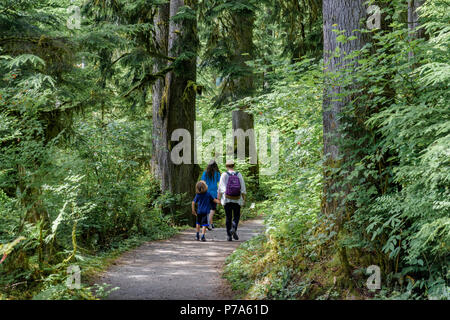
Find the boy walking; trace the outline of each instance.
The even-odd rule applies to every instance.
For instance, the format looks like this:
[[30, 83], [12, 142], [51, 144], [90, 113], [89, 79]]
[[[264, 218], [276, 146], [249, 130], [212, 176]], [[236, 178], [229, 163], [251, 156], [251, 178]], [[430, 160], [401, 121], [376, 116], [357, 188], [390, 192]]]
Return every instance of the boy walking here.
[[221, 203], [224, 207], [226, 215], [227, 240], [232, 242], [232, 238], [239, 240], [237, 230], [240, 218], [240, 208], [245, 204], [246, 190], [245, 183], [241, 173], [235, 171], [234, 168], [235, 164], [233, 160], [227, 160], [226, 165], [227, 172], [222, 174], [219, 184], [218, 198], [221, 199]]
[[[212, 203], [220, 204], [220, 201], [216, 199], [208, 192], [207, 193], [208, 188], [207, 184], [203, 181], [199, 181], [196, 185], [196, 195], [192, 203], [192, 214], [196, 216], [196, 240], [200, 240], [200, 227], [202, 227], [202, 232], [201, 241], [206, 241], [205, 234], [206, 236], [206, 230], [209, 225], [208, 220], [208, 215], [211, 209]], [[195, 204], [199, 205], [197, 211], [195, 209]]]

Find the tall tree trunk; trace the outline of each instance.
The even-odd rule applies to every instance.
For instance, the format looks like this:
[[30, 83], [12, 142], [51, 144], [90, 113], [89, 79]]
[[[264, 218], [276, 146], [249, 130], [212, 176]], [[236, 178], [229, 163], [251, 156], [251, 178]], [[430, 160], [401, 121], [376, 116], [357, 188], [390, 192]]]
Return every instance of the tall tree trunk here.
[[[408, 0], [408, 27], [410, 31], [410, 34], [411, 40], [419, 39], [420, 38], [424, 38], [425, 34], [425, 32], [423, 28], [419, 28], [420, 26], [419, 16], [417, 10], [422, 4], [423, 4], [424, 0]], [[414, 56], [414, 55], [413, 51], [409, 52], [409, 57], [411, 60]]]
[[[362, 48], [366, 42], [366, 38], [361, 33], [353, 31], [361, 28], [367, 15], [366, 11], [365, 0], [323, 0], [323, 20], [325, 84], [323, 103], [323, 123], [325, 164], [324, 169], [325, 178], [324, 189], [324, 195], [322, 203], [322, 213], [327, 217], [332, 217], [338, 232], [344, 219], [345, 208], [342, 203], [349, 188], [342, 186], [342, 176], [332, 175], [332, 169], [341, 167], [345, 159], [345, 155], [339, 144], [341, 137], [342, 124], [339, 118], [343, 109], [351, 100], [350, 96], [340, 96], [349, 86], [344, 87], [339, 76], [336, 78], [332, 76], [347, 69], [354, 68], [357, 63], [357, 58], [350, 60], [345, 60], [346, 55]], [[342, 43], [337, 41], [337, 33], [332, 31], [336, 29], [341, 31], [345, 30], [346, 37], [354, 35], [356, 39]], [[349, 275], [349, 266], [345, 248], [337, 248], [345, 270]], [[331, 198], [331, 194], [336, 195]]]
[[[242, 10], [234, 13], [233, 18], [232, 32], [236, 44], [233, 56], [233, 64], [239, 67], [241, 73], [233, 81], [232, 96], [234, 101], [253, 95], [255, 89], [253, 72], [250, 67], [246, 65], [246, 62], [253, 59], [254, 50], [253, 39], [253, 30], [255, 17], [253, 11], [247, 10]], [[242, 129], [244, 132], [250, 129], [254, 129], [254, 116], [246, 112], [247, 106], [242, 104], [239, 109], [232, 113], [232, 122], [233, 130]], [[250, 165], [250, 171], [255, 189], [259, 189], [259, 167], [257, 163]], [[250, 157], [250, 150], [256, 150], [255, 142], [250, 139], [246, 139], [245, 148], [245, 157]]]
[[[168, 166], [167, 164], [169, 160], [168, 145], [168, 131], [167, 127], [168, 119], [162, 112], [161, 106], [162, 98], [164, 93], [165, 79], [158, 79], [154, 84], [152, 90], [152, 100], [153, 110], [152, 114], [153, 118], [153, 135], [152, 144], [153, 148], [152, 169], [153, 173], [162, 181], [162, 189], [167, 190], [166, 186], [168, 179]], [[167, 56], [168, 52], [169, 19], [170, 15], [170, 2], [159, 6], [157, 13], [154, 18], [155, 34], [155, 41], [157, 49], [162, 55]], [[167, 59], [157, 58], [156, 57], [153, 71], [156, 74], [165, 68], [167, 64]]]
[[418, 38], [422, 38], [424, 35], [424, 30], [422, 29], [416, 30], [420, 27], [419, 16], [417, 10], [424, 2], [424, 0], [408, 0], [408, 25], [410, 30], [415, 32], [415, 37]]
[[[198, 44], [197, 31], [197, 20], [191, 18], [173, 19], [180, 9], [185, 6], [196, 12], [197, 1], [170, 0], [169, 15], [167, 15], [167, 7], [162, 7], [156, 20], [165, 21], [170, 16], [169, 28], [164, 25], [160, 30], [162, 48], [165, 48], [165, 32], [168, 32], [167, 51], [168, 56], [179, 58], [174, 63], [174, 70], [168, 73], [165, 78], [163, 91], [162, 82], [156, 83], [154, 89], [155, 95], [153, 102], [155, 129], [154, 136], [156, 171], [161, 179], [161, 188], [163, 192], [168, 191], [174, 194], [186, 194], [191, 200], [195, 193], [195, 183], [198, 177], [199, 169], [194, 160], [194, 128], [197, 85], [196, 87], [196, 53]], [[178, 129], [186, 129], [190, 134], [190, 140], [188, 144], [191, 154], [189, 163], [175, 164], [171, 158], [172, 149], [180, 142], [171, 141], [173, 132]], [[184, 212], [187, 219], [193, 224], [193, 217], [188, 206], [184, 206], [179, 209]]]
[[[325, 84], [323, 103], [324, 154], [327, 160], [327, 165], [333, 167], [338, 167], [340, 160], [343, 156], [338, 143], [340, 136], [340, 122], [338, 118], [343, 107], [350, 101], [350, 97], [339, 97], [344, 89], [339, 82], [339, 79], [334, 79], [332, 75], [345, 69], [355, 66], [355, 58], [353, 61], [345, 60], [345, 56], [356, 50], [361, 49], [367, 41], [360, 33], [352, 31], [361, 28], [361, 23], [366, 16], [366, 8], [364, 4], [365, 0], [323, 0], [324, 52]], [[345, 35], [348, 37], [352, 35], [356, 36], [355, 40], [339, 43], [336, 41], [337, 33], [332, 31], [336, 29], [339, 30], [345, 30]], [[324, 213], [334, 213], [336, 209], [336, 202], [325, 201], [324, 205], [322, 209]], [[333, 187], [333, 180], [330, 185], [326, 186], [326, 190]], [[339, 48], [341, 54], [336, 54], [336, 48]]]
[[[269, 45], [267, 49], [268, 51], [263, 59], [264, 59], [264, 63], [266, 66], [269, 65], [266, 70], [268, 70], [267, 71], [263, 73], [263, 90], [269, 90], [270, 88], [270, 83], [266, 80], [267, 78], [267, 73], [271, 73], [275, 70], [274, 69], [272, 65], [272, 61], [271, 61], [265, 57], [268, 56], [272, 57], [273, 51]], [[269, 39], [271, 39], [275, 40], [274, 38], [273, 31], [270, 26], [269, 24], [267, 27], [266, 25], [267, 31], [267, 35]], [[269, 6], [269, 8], [267, 8], [267, 14], [266, 12], [267, 17], [271, 17], [272, 15], [272, 10]]]

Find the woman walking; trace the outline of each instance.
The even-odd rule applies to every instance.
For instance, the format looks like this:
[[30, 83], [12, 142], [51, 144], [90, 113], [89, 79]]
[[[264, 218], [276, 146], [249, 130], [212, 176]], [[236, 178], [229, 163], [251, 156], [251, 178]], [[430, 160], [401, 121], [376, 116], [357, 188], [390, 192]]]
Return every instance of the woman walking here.
[[239, 240], [237, 232], [238, 224], [239, 224], [241, 207], [244, 206], [246, 197], [246, 189], [244, 180], [242, 174], [234, 170], [235, 164], [233, 160], [226, 160], [226, 172], [222, 174], [219, 184], [219, 196], [221, 203], [224, 207], [226, 215], [226, 220], [227, 240], [232, 242], [232, 238]]
[[[218, 199], [218, 184], [220, 180], [221, 175], [217, 164], [214, 159], [209, 162], [206, 171], [204, 171], [202, 175], [201, 180], [205, 181], [208, 187], [208, 191], [214, 199]], [[216, 203], [212, 203], [208, 221], [209, 221], [209, 230], [214, 229], [213, 218], [216, 211]]]

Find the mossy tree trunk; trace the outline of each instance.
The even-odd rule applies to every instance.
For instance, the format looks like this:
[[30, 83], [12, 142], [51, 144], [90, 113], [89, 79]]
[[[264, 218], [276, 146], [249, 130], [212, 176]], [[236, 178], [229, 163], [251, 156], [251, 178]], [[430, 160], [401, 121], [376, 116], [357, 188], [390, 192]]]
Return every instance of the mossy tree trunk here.
[[[164, 183], [168, 180], [168, 167], [167, 163], [168, 149], [167, 127], [168, 121], [168, 117], [161, 112], [161, 106], [165, 85], [165, 78], [160, 78], [155, 81], [152, 90], [152, 106], [153, 128], [152, 145], [153, 149], [152, 168], [154, 174]], [[169, 30], [170, 2], [159, 6], [154, 19], [155, 35], [155, 43], [157, 51], [166, 57], [168, 54], [168, 38]], [[168, 61], [162, 58], [156, 58], [153, 70], [155, 74], [167, 67]], [[165, 185], [162, 185], [162, 189], [166, 189]]]
[[[157, 26], [158, 42], [163, 52], [167, 48], [167, 55], [178, 59], [174, 62], [174, 69], [166, 75], [165, 79], [157, 82], [154, 87], [153, 110], [154, 132], [153, 143], [155, 152], [154, 161], [155, 170], [161, 181], [161, 188], [163, 192], [169, 191], [174, 194], [186, 194], [188, 198], [192, 199], [195, 193], [195, 183], [198, 177], [199, 169], [194, 160], [194, 128], [197, 90], [196, 81], [196, 63], [198, 42], [197, 33], [197, 20], [191, 16], [196, 14], [197, 1], [171, 0], [168, 9], [166, 4], [160, 7], [160, 11], [156, 19]], [[189, 163], [175, 164], [171, 158], [171, 151], [178, 141], [171, 141], [173, 132], [178, 129], [185, 129], [190, 133], [191, 137], [189, 144], [191, 153]], [[193, 217], [187, 205], [177, 209], [182, 211], [187, 220], [193, 223]], [[176, 17], [181, 8], [190, 12], [191, 14]], [[163, 61], [156, 68], [164, 67]]]

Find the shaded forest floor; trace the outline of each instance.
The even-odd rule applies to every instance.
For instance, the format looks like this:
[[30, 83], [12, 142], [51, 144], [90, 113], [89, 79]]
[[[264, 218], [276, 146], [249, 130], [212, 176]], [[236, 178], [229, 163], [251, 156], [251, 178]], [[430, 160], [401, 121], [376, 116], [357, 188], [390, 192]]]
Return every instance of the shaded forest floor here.
[[222, 278], [222, 272], [225, 260], [240, 244], [261, 233], [263, 229], [263, 221], [261, 217], [241, 223], [238, 230], [239, 241], [226, 242], [226, 232], [224, 228], [217, 228], [207, 233], [207, 242], [199, 242], [194, 240], [195, 233], [192, 229], [186, 230], [168, 240], [148, 242], [133, 250], [125, 253], [116, 260], [107, 271], [97, 277], [94, 281], [99, 284], [105, 283], [111, 285], [111, 288], [120, 287], [109, 295], [106, 299], [199, 299], [203, 300], [214, 299], [232, 299], [234, 295], [228, 284]]

